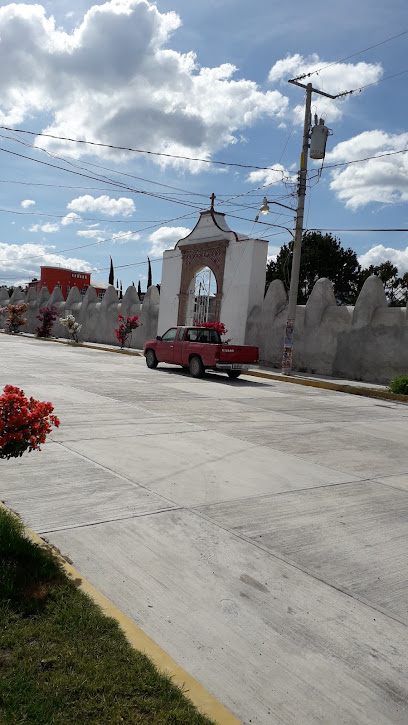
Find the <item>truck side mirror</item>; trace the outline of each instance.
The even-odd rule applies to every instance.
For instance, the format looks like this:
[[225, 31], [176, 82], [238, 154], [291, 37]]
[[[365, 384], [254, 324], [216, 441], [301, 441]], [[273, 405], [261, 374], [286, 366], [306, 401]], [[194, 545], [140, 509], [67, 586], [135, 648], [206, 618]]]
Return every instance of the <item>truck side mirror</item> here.
[[156, 340], [161, 341], [162, 339], [163, 338], [159, 335], [157, 335], [156, 338]]

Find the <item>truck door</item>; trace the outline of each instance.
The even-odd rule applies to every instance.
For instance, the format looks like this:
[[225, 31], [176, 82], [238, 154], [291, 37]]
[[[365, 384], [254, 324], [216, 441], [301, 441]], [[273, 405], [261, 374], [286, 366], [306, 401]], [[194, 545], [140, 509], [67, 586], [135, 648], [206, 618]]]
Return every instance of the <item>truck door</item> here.
[[158, 360], [163, 362], [174, 363], [174, 343], [177, 333], [177, 327], [173, 327], [166, 331], [159, 341], [157, 341], [156, 354]]
[[173, 350], [174, 352], [174, 356], [173, 360], [175, 364], [183, 365], [182, 356], [183, 342], [182, 342], [184, 334], [185, 329], [184, 327], [180, 327], [174, 341], [174, 346]]

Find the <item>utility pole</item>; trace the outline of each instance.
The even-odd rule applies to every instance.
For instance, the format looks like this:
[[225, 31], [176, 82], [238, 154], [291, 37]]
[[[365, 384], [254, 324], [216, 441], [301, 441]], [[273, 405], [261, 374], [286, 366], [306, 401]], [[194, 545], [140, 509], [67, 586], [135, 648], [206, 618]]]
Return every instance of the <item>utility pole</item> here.
[[313, 92], [334, 99], [338, 97], [313, 88], [312, 82], [304, 86], [295, 79], [288, 82], [306, 89], [305, 115], [302, 148], [299, 173], [298, 194], [298, 199], [293, 247], [290, 287], [289, 291], [287, 320], [285, 334], [282, 362], [282, 374], [290, 374], [292, 367], [292, 355], [294, 328], [295, 324], [299, 282], [304, 212], [306, 190], [307, 170], [311, 121], [311, 101]]

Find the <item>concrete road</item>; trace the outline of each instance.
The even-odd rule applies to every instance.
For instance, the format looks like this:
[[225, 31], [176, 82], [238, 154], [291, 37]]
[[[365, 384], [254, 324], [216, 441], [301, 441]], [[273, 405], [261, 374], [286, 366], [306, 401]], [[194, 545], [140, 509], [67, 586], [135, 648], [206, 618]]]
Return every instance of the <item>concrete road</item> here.
[[0, 385], [17, 384], [31, 396], [52, 401], [62, 422], [40, 453], [32, 453], [19, 460], [0, 463], [0, 499], [23, 516], [25, 522], [70, 557], [78, 570], [237, 716], [244, 723], [291, 725], [407, 725], [408, 713], [408, 405], [248, 377], [235, 381], [214, 373], [199, 381], [166, 366], [148, 371], [142, 358], [0, 335]]

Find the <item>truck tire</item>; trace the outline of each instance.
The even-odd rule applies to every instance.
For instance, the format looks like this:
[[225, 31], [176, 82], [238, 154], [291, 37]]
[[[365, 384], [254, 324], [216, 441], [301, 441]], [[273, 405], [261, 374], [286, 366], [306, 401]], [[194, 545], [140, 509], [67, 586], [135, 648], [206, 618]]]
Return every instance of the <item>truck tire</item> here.
[[241, 371], [239, 370], [228, 370], [227, 373], [230, 379], [236, 379], [241, 375]]
[[198, 356], [193, 356], [190, 361], [189, 367], [191, 376], [195, 378], [199, 378], [203, 377], [205, 370], [201, 358]]
[[148, 368], [153, 369], [157, 367], [158, 363], [158, 361], [155, 353], [153, 349], [148, 349], [145, 354], [146, 360], [146, 364]]

